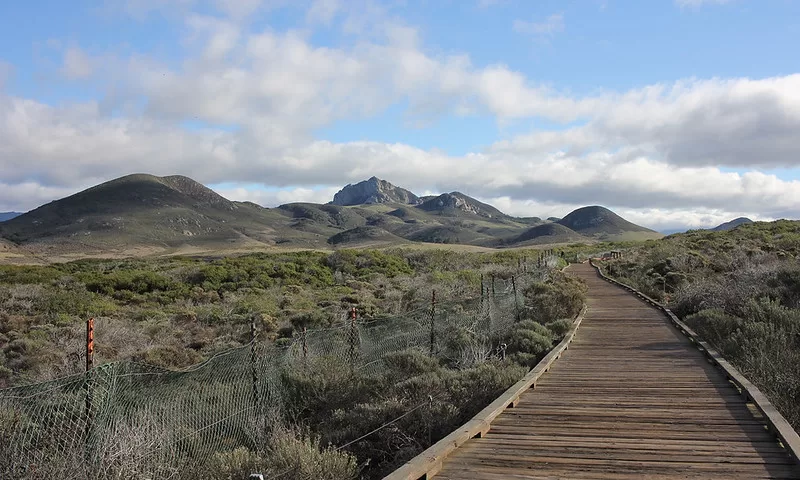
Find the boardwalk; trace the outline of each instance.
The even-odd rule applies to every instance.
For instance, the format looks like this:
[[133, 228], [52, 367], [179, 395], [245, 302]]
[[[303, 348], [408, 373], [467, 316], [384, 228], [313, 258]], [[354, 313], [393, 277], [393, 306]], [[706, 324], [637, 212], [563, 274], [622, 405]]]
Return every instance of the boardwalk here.
[[765, 478], [800, 479], [800, 471], [732, 385], [683, 336], [668, 323], [663, 314], [622, 289], [600, 279], [588, 264], [571, 267], [573, 273], [585, 279], [589, 286], [588, 311], [571, 346], [534, 388], [523, 394], [518, 405], [497, 417], [485, 437], [472, 439], [447, 457], [436, 479], [592, 479]]

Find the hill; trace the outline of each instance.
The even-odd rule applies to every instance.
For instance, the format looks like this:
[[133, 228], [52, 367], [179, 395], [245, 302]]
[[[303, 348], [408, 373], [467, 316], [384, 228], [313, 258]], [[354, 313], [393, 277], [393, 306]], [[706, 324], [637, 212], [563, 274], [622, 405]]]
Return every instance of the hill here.
[[587, 206], [575, 210], [556, 222], [582, 235], [603, 240], [631, 240], [656, 239], [664, 235], [647, 228], [629, 222], [605, 207], [599, 206]]
[[60, 200], [56, 200], [1, 224], [0, 235], [16, 243], [81, 250], [94, 249], [105, 251], [134, 246], [147, 246], [163, 248], [178, 247], [185, 244], [200, 245], [204, 244], [241, 246], [251, 243], [269, 242], [276, 233], [269, 225], [278, 222], [283, 216], [251, 203], [232, 202], [194, 180], [180, 176], [159, 177], [143, 174], [134, 174], [109, 181]]
[[753, 223], [751, 219], [744, 217], [740, 217], [727, 222], [723, 223], [711, 229], [713, 231], [725, 231], [730, 230], [744, 224]]
[[3, 221], [9, 220], [23, 214], [20, 212], [0, 212], [0, 222], [5, 222]]
[[327, 241], [330, 244], [338, 247], [371, 246], [375, 246], [379, 244], [389, 244], [394, 245], [406, 243], [407, 241], [381, 228], [373, 226], [359, 226], [331, 236]]
[[[661, 235], [626, 221], [603, 207], [587, 207], [571, 213], [556, 223], [543, 221], [538, 217], [514, 218], [459, 191], [421, 198], [377, 177], [343, 188], [330, 204], [291, 203], [267, 209], [253, 203], [231, 201], [188, 177], [135, 174], [109, 181], [62, 199], [54, 201], [0, 224], [0, 237], [6, 239], [4, 256], [67, 259], [83, 256], [119, 256], [261, 249], [272, 246], [299, 248], [337, 248], [361, 245], [387, 245], [414, 242], [469, 245], [480, 247], [508, 247], [563, 243], [589, 243], [601, 240], [636, 240]], [[335, 203], [363, 202], [350, 205], [339, 205]]]
[[586, 241], [586, 237], [558, 223], [548, 223], [536, 226], [526, 230], [518, 236], [504, 243], [508, 245], [520, 246], [527, 245], [568, 243], [572, 243]]
[[416, 204], [420, 203], [419, 197], [407, 190], [393, 185], [389, 182], [373, 176], [369, 179], [355, 184], [349, 184], [335, 194], [331, 204], [342, 206], [383, 203]]
[[460, 216], [464, 214], [469, 214], [487, 218], [500, 219], [509, 217], [490, 205], [481, 202], [459, 192], [447, 193], [428, 199], [418, 206], [419, 209], [432, 213], [437, 213], [441, 215]]

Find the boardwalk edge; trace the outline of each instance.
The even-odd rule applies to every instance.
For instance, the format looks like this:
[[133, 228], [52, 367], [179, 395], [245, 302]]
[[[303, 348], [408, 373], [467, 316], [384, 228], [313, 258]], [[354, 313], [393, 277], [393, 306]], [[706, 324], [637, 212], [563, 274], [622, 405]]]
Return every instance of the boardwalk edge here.
[[751, 401], [765, 418], [770, 429], [778, 438], [780, 442], [797, 464], [800, 464], [800, 436], [760, 390], [748, 380], [715, 349], [675, 315], [669, 308], [632, 287], [605, 275], [600, 267], [594, 261], [590, 261], [591, 266], [595, 268], [600, 277], [631, 292], [644, 301], [659, 309], [669, 318], [673, 325], [695, 345], [709, 360], [713, 364], [723, 371], [728, 379], [736, 385], [742, 395], [746, 400]]
[[518, 402], [521, 395], [536, 384], [538, 380], [562, 354], [572, 341], [577, 330], [587, 311], [585, 304], [581, 311], [576, 317], [570, 329], [560, 343], [549, 352], [543, 359], [518, 382], [512, 386], [465, 424], [409, 461], [397, 470], [385, 477], [384, 480], [410, 480], [431, 479], [441, 468], [443, 460], [470, 439], [484, 435], [489, 431], [493, 420], [508, 408], [513, 408]]

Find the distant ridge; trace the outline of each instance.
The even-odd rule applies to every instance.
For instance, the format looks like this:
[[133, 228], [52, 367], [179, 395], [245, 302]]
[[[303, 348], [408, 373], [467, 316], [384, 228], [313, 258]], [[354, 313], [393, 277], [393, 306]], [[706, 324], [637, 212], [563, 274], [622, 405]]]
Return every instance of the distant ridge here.
[[0, 212], [0, 222], [6, 221], [16, 217], [22, 215], [22, 212]]
[[372, 245], [378, 243], [400, 244], [406, 242], [403, 238], [396, 236], [381, 228], [373, 226], [360, 226], [334, 235], [327, 240], [328, 244], [339, 246], [354, 246], [366, 244]]
[[711, 229], [713, 231], [725, 231], [730, 230], [744, 224], [753, 223], [751, 219], [744, 217], [739, 217], [732, 220], [721, 224]]
[[85, 256], [124, 256], [199, 251], [210, 252], [278, 246], [296, 248], [341, 248], [371, 246], [405, 245], [414, 242], [508, 248], [519, 246], [658, 238], [662, 235], [629, 222], [604, 207], [596, 206], [580, 208], [561, 219], [542, 221], [540, 217], [514, 218], [489, 205], [458, 191], [421, 197], [377, 177], [342, 188], [332, 202], [325, 205], [299, 202], [267, 209], [250, 202], [231, 201], [191, 178], [177, 175], [160, 177], [147, 174], [132, 174], [109, 181], [44, 205], [0, 224], [6, 257], [23, 255], [70, 258]]
[[421, 209], [430, 212], [437, 212], [444, 214], [457, 215], [463, 213], [473, 214], [479, 216], [498, 219], [507, 217], [508, 216], [492, 206], [481, 202], [460, 192], [443, 193], [438, 196], [428, 199], [417, 207]]
[[587, 238], [569, 228], [557, 223], [546, 223], [541, 225], [535, 226], [525, 231], [521, 234], [507, 243], [515, 245], [524, 245], [547, 244], [578, 242]]

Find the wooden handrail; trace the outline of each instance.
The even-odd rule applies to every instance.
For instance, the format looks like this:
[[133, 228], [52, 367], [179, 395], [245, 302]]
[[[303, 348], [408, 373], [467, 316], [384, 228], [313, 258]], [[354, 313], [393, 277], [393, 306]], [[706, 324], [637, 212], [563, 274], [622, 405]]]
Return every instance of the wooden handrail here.
[[791, 425], [760, 390], [748, 380], [716, 350], [713, 346], [701, 339], [697, 333], [682, 321], [667, 307], [634, 288], [605, 275], [597, 264], [590, 260], [590, 264], [596, 269], [600, 277], [633, 293], [643, 300], [664, 312], [676, 328], [690, 340], [708, 359], [711, 363], [721, 369], [728, 380], [735, 384], [743, 397], [754, 404], [759, 411], [764, 416], [769, 427], [796, 463], [800, 464], [800, 437]]
[[439, 441], [392, 473], [385, 477], [384, 480], [410, 480], [429, 479], [441, 470], [443, 460], [459, 447], [472, 438], [483, 436], [490, 430], [492, 421], [507, 408], [516, 406], [522, 393], [534, 386], [539, 379], [563, 353], [571, 342], [587, 310], [585, 305], [573, 322], [570, 329], [560, 343], [554, 348], [521, 380], [508, 389], [504, 393], [465, 424]]

